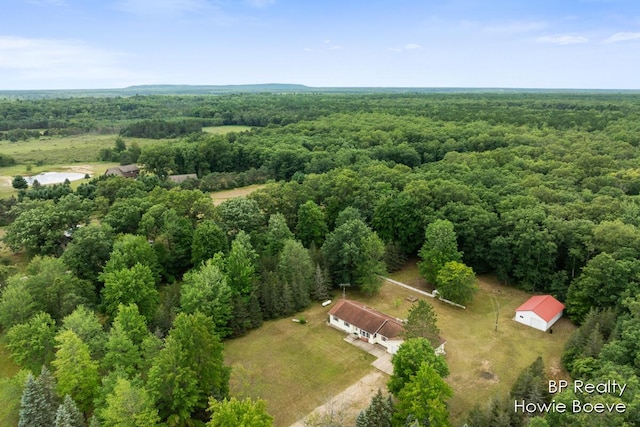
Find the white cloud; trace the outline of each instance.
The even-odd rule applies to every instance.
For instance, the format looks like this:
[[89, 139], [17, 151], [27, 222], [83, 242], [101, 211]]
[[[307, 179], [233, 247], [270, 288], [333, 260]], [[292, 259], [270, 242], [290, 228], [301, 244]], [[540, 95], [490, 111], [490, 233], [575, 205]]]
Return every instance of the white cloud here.
[[8, 36], [0, 36], [0, 73], [5, 71], [15, 79], [33, 81], [59, 81], [66, 80], [89, 81], [103, 81], [107, 80], [133, 78], [133, 74], [120, 65], [126, 55], [122, 53], [96, 48], [81, 42], [72, 40], [36, 39]]
[[549, 43], [561, 45], [567, 45], [587, 43], [589, 39], [583, 36], [563, 35], [558, 36], [546, 36], [540, 37], [536, 40], [541, 43]]
[[213, 7], [205, 0], [116, 0], [114, 7], [119, 10], [130, 13], [140, 15], [173, 15], [188, 12], [199, 12]]
[[640, 32], [618, 32], [603, 41], [603, 43], [612, 43], [628, 41], [636, 40], [640, 40]]
[[276, 3], [276, 0], [245, 0], [246, 3], [253, 7], [258, 8], [265, 8]]

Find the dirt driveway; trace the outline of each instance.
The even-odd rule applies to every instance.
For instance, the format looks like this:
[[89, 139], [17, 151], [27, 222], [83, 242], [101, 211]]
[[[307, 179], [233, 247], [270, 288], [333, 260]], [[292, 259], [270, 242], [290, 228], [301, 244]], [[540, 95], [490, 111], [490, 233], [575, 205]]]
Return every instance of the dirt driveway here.
[[355, 420], [360, 411], [368, 406], [372, 397], [376, 394], [378, 389], [386, 393], [386, 385], [389, 379], [388, 375], [376, 369], [376, 370], [362, 378], [357, 382], [346, 389], [342, 392], [329, 399], [325, 404], [318, 407], [304, 418], [291, 425], [290, 427], [305, 427], [304, 420], [324, 416], [333, 412], [334, 420], [343, 422], [346, 425], [355, 425]]

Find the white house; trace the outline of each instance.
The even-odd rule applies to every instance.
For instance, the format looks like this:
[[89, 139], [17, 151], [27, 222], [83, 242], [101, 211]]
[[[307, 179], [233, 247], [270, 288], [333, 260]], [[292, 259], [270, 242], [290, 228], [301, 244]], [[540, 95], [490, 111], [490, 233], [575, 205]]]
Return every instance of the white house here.
[[[329, 315], [328, 324], [333, 327], [346, 332], [364, 341], [374, 344], [378, 344], [384, 347], [390, 354], [395, 354], [398, 350], [403, 341], [401, 337], [404, 329], [403, 322], [397, 319], [377, 311], [358, 302], [350, 300], [342, 299], [329, 311]], [[442, 339], [439, 347], [435, 349], [436, 354], [445, 354], [444, 347], [445, 342]]]
[[563, 311], [566, 306], [550, 295], [541, 295], [532, 297], [516, 309], [515, 321], [545, 332], [558, 320], [562, 317]]

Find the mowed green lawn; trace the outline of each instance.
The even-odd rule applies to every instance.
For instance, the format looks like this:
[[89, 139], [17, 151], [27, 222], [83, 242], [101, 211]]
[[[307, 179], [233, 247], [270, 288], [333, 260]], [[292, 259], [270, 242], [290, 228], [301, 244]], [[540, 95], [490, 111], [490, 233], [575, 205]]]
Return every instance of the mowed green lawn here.
[[266, 400], [269, 413], [275, 417], [275, 426], [287, 426], [304, 417], [314, 409], [345, 389], [375, 369], [370, 365], [375, 358], [344, 341], [345, 334], [326, 325], [329, 307], [322, 307], [319, 303], [315, 303], [303, 313], [307, 321], [306, 325], [296, 323], [289, 318], [266, 322], [262, 327], [241, 338], [225, 341], [225, 362], [233, 368], [231, 378], [231, 394], [240, 397], [262, 398]]
[[[412, 303], [406, 300], [408, 296], [423, 298], [433, 306], [437, 314], [442, 337], [446, 340], [446, 357], [451, 373], [447, 380], [454, 390], [454, 396], [448, 403], [454, 425], [462, 423], [469, 410], [476, 404], [485, 405], [494, 397], [505, 397], [519, 373], [539, 356], [543, 357], [548, 375], [553, 378], [568, 378], [559, 365], [564, 343], [575, 328], [568, 319], [561, 319], [553, 328], [553, 334], [544, 333], [520, 324], [514, 321], [515, 309], [530, 297], [526, 292], [500, 285], [492, 277], [479, 277], [480, 289], [472, 303], [464, 310], [388, 283], [384, 284], [379, 294], [369, 297], [347, 290], [347, 298], [359, 300], [378, 310], [400, 318], [405, 318]], [[276, 425], [285, 426], [300, 418], [371, 371], [370, 358], [342, 340], [345, 335], [326, 326], [326, 315], [330, 307], [323, 308], [316, 305], [303, 314], [311, 321], [306, 325], [299, 325], [288, 319], [272, 321], [244, 337], [226, 342], [226, 361], [233, 367], [231, 393], [240, 396], [260, 397], [267, 400], [269, 412], [276, 417]], [[414, 261], [391, 278], [423, 287]], [[495, 330], [496, 310], [499, 304], [498, 331]]]
[[[407, 295], [423, 298], [433, 306], [438, 316], [438, 325], [446, 342], [447, 360], [451, 373], [447, 381], [454, 389], [454, 397], [448, 402], [453, 421], [461, 422], [466, 414], [475, 404], [484, 405], [493, 397], [506, 396], [518, 375], [538, 357], [542, 356], [549, 376], [553, 378], [568, 378], [567, 374], [562, 370], [560, 360], [565, 342], [576, 327], [565, 317], [553, 326], [553, 334], [545, 333], [515, 322], [515, 309], [527, 300], [531, 295], [514, 288], [501, 285], [492, 277], [480, 276], [479, 281], [480, 289], [473, 301], [466, 309], [460, 309], [437, 300], [414, 293], [386, 283], [379, 295], [366, 300], [372, 307], [404, 319], [412, 303], [404, 299]], [[399, 273], [390, 275], [393, 279], [416, 286], [425, 284], [419, 279], [417, 268], [414, 261]], [[498, 330], [496, 330], [496, 306], [499, 306]]]

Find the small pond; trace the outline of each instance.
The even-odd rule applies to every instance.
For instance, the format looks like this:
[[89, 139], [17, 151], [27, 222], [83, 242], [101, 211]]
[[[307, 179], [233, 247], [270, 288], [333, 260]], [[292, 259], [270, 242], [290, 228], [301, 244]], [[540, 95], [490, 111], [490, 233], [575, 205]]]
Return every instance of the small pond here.
[[35, 180], [44, 185], [48, 184], [52, 184], [63, 183], [67, 179], [71, 181], [79, 180], [84, 178], [86, 174], [74, 172], [44, 172], [37, 175], [31, 176], [24, 176], [29, 185], [32, 185]]

